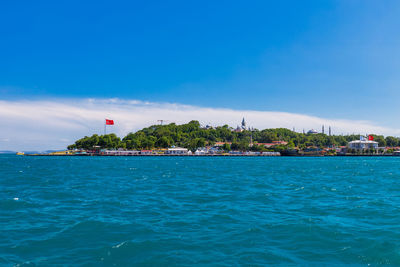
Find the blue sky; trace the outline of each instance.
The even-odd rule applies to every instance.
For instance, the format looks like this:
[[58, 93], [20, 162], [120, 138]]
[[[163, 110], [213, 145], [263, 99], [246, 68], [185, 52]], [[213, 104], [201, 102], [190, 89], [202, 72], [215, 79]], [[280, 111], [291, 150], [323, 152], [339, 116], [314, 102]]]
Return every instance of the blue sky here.
[[351, 0], [333, 1], [305, 1], [9, 1], [0, 4], [0, 100], [13, 101], [31, 99], [38, 100], [59, 99], [109, 98], [132, 99], [157, 103], [176, 103], [203, 107], [245, 110], [290, 112], [333, 119], [370, 120], [387, 127], [400, 128], [398, 107], [400, 74], [400, 1]]

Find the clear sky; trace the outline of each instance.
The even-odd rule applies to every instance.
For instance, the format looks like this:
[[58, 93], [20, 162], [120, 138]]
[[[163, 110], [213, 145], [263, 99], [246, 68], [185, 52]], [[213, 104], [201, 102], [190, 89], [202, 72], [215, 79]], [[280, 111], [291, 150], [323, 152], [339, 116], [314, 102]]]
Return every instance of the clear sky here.
[[400, 2], [395, 0], [289, 1], [98, 1], [3, 1], [0, 6], [0, 101], [63, 99], [108, 98], [133, 99], [158, 103], [177, 103], [202, 107], [265, 111], [277, 111], [318, 116], [330, 119], [365, 120], [373, 121], [385, 127], [400, 128], [398, 102], [400, 95]]

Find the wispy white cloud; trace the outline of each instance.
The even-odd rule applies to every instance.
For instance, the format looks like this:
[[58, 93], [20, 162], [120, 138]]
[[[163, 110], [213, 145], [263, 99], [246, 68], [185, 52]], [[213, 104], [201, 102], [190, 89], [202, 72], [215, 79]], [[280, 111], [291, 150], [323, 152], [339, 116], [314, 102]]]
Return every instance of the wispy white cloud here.
[[245, 116], [248, 125], [259, 129], [282, 127], [291, 129], [295, 127], [297, 131], [307, 130], [313, 128], [320, 129], [321, 125], [330, 126], [335, 134], [348, 133], [374, 133], [388, 135], [400, 135], [400, 129], [387, 128], [368, 121], [360, 121], [340, 119], [328, 119], [300, 114], [274, 111], [263, 111], [241, 110], [218, 108], [209, 108], [171, 103], [156, 103], [133, 100], [124, 100], [116, 99], [60, 99], [44, 101], [0, 101], [0, 116], [1, 120], [0, 143], [0, 150], [27, 150], [62, 149], [78, 138], [96, 133], [102, 134], [104, 130], [104, 118], [115, 119], [115, 126], [108, 126], [108, 132], [114, 132], [121, 137], [132, 131], [154, 124], [161, 119], [179, 124], [186, 123], [191, 120], [197, 120], [203, 124], [220, 125], [227, 124], [235, 128]]

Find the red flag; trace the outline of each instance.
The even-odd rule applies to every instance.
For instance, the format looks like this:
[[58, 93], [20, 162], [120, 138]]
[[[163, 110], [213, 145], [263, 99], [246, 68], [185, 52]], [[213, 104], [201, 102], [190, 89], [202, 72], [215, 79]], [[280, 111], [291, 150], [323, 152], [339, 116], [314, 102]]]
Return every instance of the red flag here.
[[374, 139], [375, 138], [371, 135], [368, 135], [368, 139], [369, 141], [373, 141]]
[[106, 125], [114, 125], [114, 121], [112, 120], [106, 119]]

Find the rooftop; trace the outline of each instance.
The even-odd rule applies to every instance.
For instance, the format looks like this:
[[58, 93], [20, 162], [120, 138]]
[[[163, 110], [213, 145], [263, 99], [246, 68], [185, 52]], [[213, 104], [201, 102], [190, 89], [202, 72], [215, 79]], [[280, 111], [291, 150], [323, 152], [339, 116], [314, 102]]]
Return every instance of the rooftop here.
[[169, 151], [178, 150], [189, 150], [187, 148], [175, 147], [171, 147], [173, 148], [168, 148]]
[[348, 142], [353, 144], [356, 143], [361, 143], [365, 144], [369, 143], [372, 144], [374, 143], [375, 144], [379, 143], [375, 141], [365, 140], [355, 140], [350, 142]]

